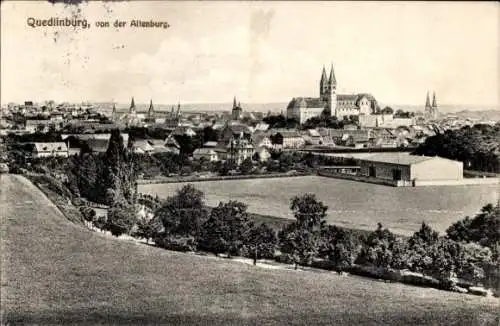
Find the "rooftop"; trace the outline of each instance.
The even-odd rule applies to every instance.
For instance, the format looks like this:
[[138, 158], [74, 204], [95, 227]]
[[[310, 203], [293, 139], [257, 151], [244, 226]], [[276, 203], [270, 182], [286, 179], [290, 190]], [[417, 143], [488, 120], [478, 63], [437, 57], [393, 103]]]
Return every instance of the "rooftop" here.
[[412, 155], [408, 153], [375, 153], [360, 159], [363, 161], [380, 162], [385, 163], [405, 165], [409, 165], [418, 163], [433, 159], [437, 157], [426, 156]]

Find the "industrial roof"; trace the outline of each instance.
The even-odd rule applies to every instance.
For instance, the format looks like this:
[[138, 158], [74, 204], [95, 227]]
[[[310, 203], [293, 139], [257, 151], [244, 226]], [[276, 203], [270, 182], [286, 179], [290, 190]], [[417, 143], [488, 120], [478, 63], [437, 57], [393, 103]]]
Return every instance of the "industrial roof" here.
[[385, 163], [405, 165], [409, 165], [418, 163], [432, 159], [436, 158], [436, 157], [416, 155], [411, 155], [408, 153], [376, 153], [360, 159], [362, 161], [378, 162]]

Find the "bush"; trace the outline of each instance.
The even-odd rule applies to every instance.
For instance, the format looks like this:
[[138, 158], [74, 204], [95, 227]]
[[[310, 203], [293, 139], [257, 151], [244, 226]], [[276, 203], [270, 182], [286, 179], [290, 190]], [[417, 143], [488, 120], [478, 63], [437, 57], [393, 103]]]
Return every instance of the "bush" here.
[[128, 233], [131, 231], [136, 222], [135, 212], [132, 206], [115, 206], [108, 209], [108, 215], [106, 225], [106, 230], [110, 231], [112, 235], [117, 236]]
[[191, 236], [186, 236], [168, 235], [162, 234], [155, 237], [154, 239], [155, 245], [164, 249], [183, 252], [191, 252], [197, 250], [197, 242], [195, 238]]

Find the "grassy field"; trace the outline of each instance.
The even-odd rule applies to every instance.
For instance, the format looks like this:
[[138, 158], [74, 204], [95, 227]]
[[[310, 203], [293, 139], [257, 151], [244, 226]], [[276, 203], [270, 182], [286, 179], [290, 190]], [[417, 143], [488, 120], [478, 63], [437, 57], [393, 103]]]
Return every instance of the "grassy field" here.
[[228, 260], [173, 252], [131, 242], [119, 240], [86, 230], [65, 219], [40, 191], [22, 177], [3, 175], [0, 189], [1, 239], [1, 300], [2, 324], [89, 324], [144, 325], [148, 324], [181, 325], [441, 325], [498, 325], [499, 299], [485, 298], [393, 283], [389, 284], [356, 277], [342, 277], [335, 274], [287, 270], [268, 270]]
[[[496, 203], [499, 195], [498, 185], [465, 186], [411, 187], [399, 188], [316, 176], [304, 177], [223, 181], [192, 182], [194, 186], [204, 192], [208, 206], [217, 206], [220, 201], [237, 200], [247, 204], [250, 213], [287, 218], [294, 218], [290, 209], [290, 199], [294, 196], [306, 193], [313, 193], [329, 207], [327, 219], [328, 223], [352, 229], [376, 230], [378, 221], [397, 234], [410, 235], [419, 229], [423, 221], [442, 233], [454, 222], [468, 215], [473, 216], [487, 203]], [[139, 186], [139, 192], [159, 196], [164, 198], [173, 195], [183, 184], [153, 184]]]

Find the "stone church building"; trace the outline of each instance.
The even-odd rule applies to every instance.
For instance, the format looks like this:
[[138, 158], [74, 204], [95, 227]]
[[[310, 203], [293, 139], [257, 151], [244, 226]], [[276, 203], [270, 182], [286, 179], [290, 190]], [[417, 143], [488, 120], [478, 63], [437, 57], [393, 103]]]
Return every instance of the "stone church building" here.
[[294, 118], [302, 124], [306, 122], [310, 118], [318, 116], [325, 110], [331, 115], [341, 119], [345, 117], [363, 115], [369, 115], [375, 113], [377, 103], [374, 97], [370, 94], [365, 93], [355, 94], [337, 94], [337, 82], [335, 76], [334, 70], [332, 65], [328, 78], [324, 66], [323, 69], [320, 84], [320, 96], [316, 98], [308, 97], [298, 97], [291, 100], [287, 107], [287, 118]]

